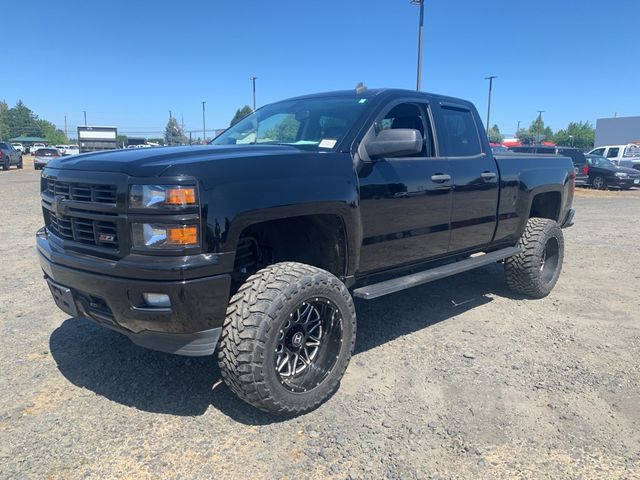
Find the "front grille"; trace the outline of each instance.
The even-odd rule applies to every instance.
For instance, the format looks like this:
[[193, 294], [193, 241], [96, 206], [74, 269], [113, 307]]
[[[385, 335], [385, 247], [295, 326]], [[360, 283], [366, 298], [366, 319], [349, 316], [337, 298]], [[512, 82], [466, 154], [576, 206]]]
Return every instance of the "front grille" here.
[[87, 184], [63, 182], [48, 177], [43, 179], [44, 183], [44, 192], [52, 196], [60, 196], [66, 199], [77, 201], [90, 202], [94, 202], [104, 204], [116, 204], [117, 190], [115, 185], [109, 185]]
[[89, 245], [94, 245], [106, 248], [114, 249], [118, 249], [119, 245], [118, 231], [116, 222], [100, 220], [101, 221], [72, 216], [58, 215], [51, 211], [45, 208], [44, 212], [45, 220], [45, 224], [48, 230], [55, 235], [65, 240], [70, 240]]

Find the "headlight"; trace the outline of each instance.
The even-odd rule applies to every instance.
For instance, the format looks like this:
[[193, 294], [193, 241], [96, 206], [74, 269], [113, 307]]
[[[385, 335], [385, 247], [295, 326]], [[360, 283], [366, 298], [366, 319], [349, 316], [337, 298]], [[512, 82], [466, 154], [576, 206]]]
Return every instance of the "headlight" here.
[[173, 249], [183, 247], [193, 247], [199, 245], [198, 225], [169, 225], [161, 224], [133, 223], [132, 230], [133, 246], [139, 248], [162, 249]]
[[629, 175], [627, 173], [621, 172], [617, 172], [616, 171], [615, 176], [621, 178], [625, 178]]
[[131, 185], [130, 190], [129, 206], [132, 208], [150, 208], [159, 209], [166, 208], [170, 209], [190, 207], [197, 205], [197, 192], [195, 186], [157, 185]]

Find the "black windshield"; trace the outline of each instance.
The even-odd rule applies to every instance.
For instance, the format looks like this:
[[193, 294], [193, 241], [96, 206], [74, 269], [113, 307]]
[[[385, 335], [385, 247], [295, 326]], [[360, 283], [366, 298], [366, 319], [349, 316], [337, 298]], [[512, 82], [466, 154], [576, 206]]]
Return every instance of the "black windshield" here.
[[211, 145], [285, 144], [311, 150], [333, 150], [349, 131], [365, 109], [368, 99], [354, 96], [344, 97], [318, 97], [284, 101], [266, 106], [251, 114], [210, 142]]

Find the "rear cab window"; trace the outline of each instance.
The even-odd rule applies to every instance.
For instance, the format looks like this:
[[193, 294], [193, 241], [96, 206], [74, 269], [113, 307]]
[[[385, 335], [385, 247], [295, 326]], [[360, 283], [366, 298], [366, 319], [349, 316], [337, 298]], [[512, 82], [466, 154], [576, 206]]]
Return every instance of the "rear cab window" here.
[[36, 152], [37, 156], [52, 157], [56, 156], [60, 156], [60, 155], [59, 151], [55, 149], [45, 148], [41, 148]]
[[441, 114], [443, 121], [442, 127], [445, 141], [447, 148], [447, 156], [454, 157], [468, 157], [480, 155], [482, 151], [478, 129], [471, 110], [462, 106], [453, 106], [444, 104], [441, 108]]
[[558, 154], [564, 156], [569, 157], [572, 159], [574, 166], [582, 166], [586, 164], [586, 158], [582, 152], [578, 150], [572, 149], [567, 149], [565, 150], [563, 149], [558, 151]]
[[536, 149], [536, 153], [539, 154], [555, 155], [556, 153], [556, 149], [552, 147], [537, 147]]

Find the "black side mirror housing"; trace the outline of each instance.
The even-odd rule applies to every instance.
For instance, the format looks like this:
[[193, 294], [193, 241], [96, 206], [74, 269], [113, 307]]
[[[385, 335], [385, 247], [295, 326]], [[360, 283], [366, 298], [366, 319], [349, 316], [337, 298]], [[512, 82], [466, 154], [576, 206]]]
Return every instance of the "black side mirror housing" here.
[[379, 132], [376, 137], [367, 141], [364, 146], [369, 157], [372, 159], [387, 157], [396, 157], [413, 155], [422, 151], [423, 143], [423, 139], [421, 134], [418, 130], [412, 129], [387, 129]]

